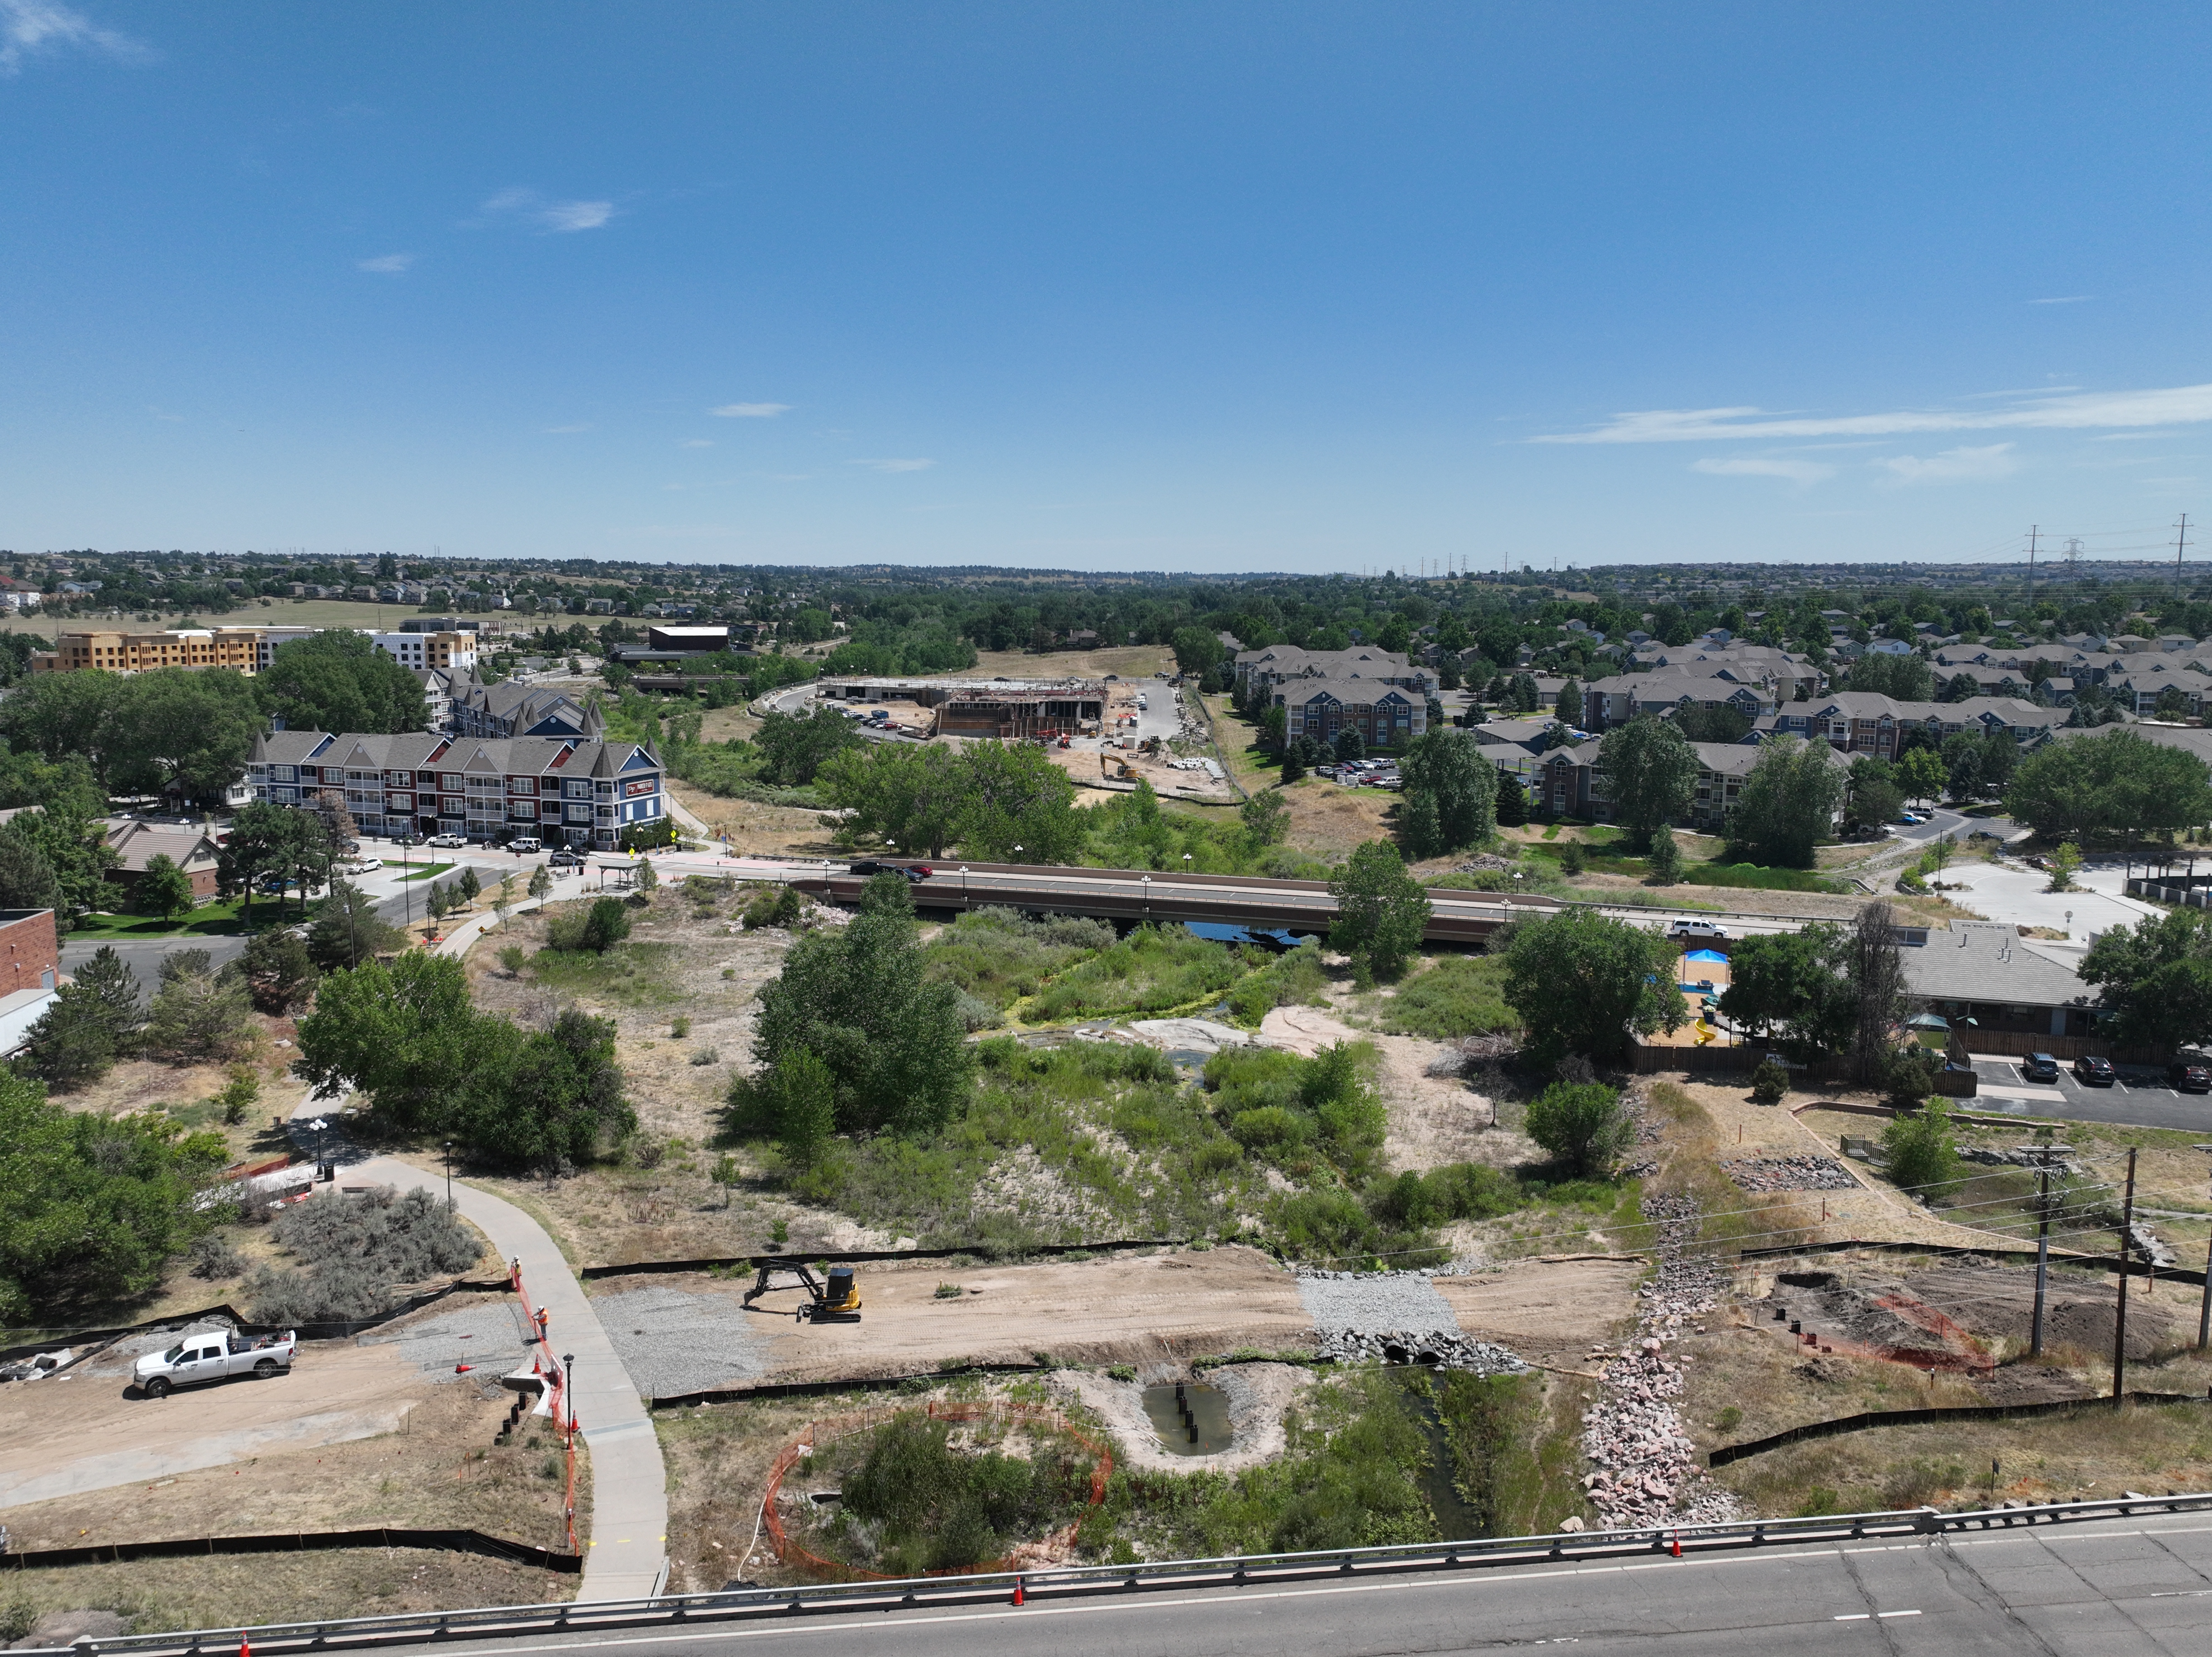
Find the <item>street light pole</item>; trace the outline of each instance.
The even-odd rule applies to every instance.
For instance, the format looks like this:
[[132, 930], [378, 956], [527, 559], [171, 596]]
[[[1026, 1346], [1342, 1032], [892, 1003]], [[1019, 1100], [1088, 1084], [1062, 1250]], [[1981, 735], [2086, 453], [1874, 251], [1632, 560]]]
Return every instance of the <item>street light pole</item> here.
[[959, 868], [963, 879], [963, 907], [964, 911], [971, 907], [969, 894], [968, 877], [969, 872], [968, 865], [963, 863]]
[[454, 1207], [452, 1187], [452, 1173], [453, 1140], [447, 1139], [443, 1146], [447, 1180], [448, 1208], [450, 1212]]
[[[2203, 1351], [2212, 1345], [2212, 1241], [2208, 1241], [2207, 1268], [2197, 1343], [2199, 1350]], [[2201, 1152], [2212, 1152], [2212, 1144], [2199, 1144], [2192, 1147]]]

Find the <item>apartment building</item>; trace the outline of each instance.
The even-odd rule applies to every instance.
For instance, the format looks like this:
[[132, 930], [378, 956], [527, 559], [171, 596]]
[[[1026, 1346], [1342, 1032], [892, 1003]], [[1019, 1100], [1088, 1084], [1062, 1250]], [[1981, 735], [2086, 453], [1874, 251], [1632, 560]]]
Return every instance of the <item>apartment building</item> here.
[[2021, 744], [2040, 742], [2064, 721], [2065, 713], [2018, 698], [1978, 696], [1954, 703], [1901, 702], [1876, 692], [1844, 692], [1804, 703], [1793, 703], [1754, 725], [1753, 739], [1779, 734], [1823, 738], [1839, 752], [1855, 756], [1863, 754], [1894, 762], [1901, 755], [1905, 731], [1917, 728], [1938, 747], [1947, 737], [1962, 731], [2004, 731]]
[[614, 848], [624, 832], [656, 824], [668, 814], [663, 769], [647, 744], [556, 737], [475, 738], [427, 733], [368, 735], [286, 731], [260, 736], [248, 762], [246, 780], [257, 799], [313, 810], [325, 792], [339, 792], [361, 832], [373, 835], [461, 834], [486, 843], [526, 835], [574, 847]]
[[604, 734], [604, 720], [598, 708], [562, 690], [510, 682], [486, 687], [472, 671], [454, 677], [450, 683], [451, 729], [458, 735], [487, 737], [540, 737], [594, 739]]
[[1775, 713], [1784, 701], [1771, 684], [1746, 682], [1680, 669], [1670, 669], [1650, 673], [1619, 676], [1594, 681], [1583, 688], [1583, 726], [1592, 731], [1603, 731], [1648, 713], [1662, 713], [1674, 709], [1726, 707], [1753, 721]]
[[1368, 747], [1409, 743], [1426, 733], [1427, 698], [1424, 691], [1377, 680], [1340, 680], [1296, 677], [1275, 685], [1273, 703], [1285, 709], [1288, 737], [1310, 736], [1330, 744], [1342, 730], [1357, 730]]
[[1370, 681], [1411, 690], [1424, 700], [1435, 694], [1436, 677], [1427, 667], [1412, 663], [1407, 654], [1361, 646], [1334, 652], [1308, 651], [1294, 646], [1279, 645], [1238, 652], [1235, 659], [1236, 679], [1241, 691], [1255, 683], [1264, 686], [1279, 686], [1291, 681], [1312, 678], [1341, 682]]
[[[230, 668], [249, 677], [269, 669], [279, 646], [326, 629], [303, 626], [238, 627], [145, 632], [95, 629], [58, 633], [53, 652], [33, 652], [29, 664], [33, 672], [75, 671], [89, 668], [127, 673], [167, 668]], [[411, 631], [367, 634], [374, 646], [410, 669], [474, 670], [477, 663], [477, 637], [473, 632], [448, 631], [428, 633]]]

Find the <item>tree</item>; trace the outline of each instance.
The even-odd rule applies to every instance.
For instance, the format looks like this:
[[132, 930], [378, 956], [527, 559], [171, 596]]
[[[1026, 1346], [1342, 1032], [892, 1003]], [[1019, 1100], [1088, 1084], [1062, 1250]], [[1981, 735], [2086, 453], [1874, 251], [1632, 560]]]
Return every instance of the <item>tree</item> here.
[[1675, 977], [1677, 954], [1669, 942], [1654, 932], [1585, 910], [1572, 910], [1542, 920], [1517, 923], [1504, 933], [1505, 998], [1528, 1029], [1527, 1050], [1537, 1061], [1548, 1063], [1573, 1053], [1601, 1061], [1619, 1054], [1631, 1035], [1679, 1028], [1686, 1014]]
[[2020, 762], [2004, 800], [2008, 813], [2046, 838], [2081, 841], [2142, 835], [2164, 829], [2179, 830], [2212, 820], [2212, 783], [2208, 783], [2205, 763], [2192, 753], [2153, 742], [2126, 727], [2114, 726], [2094, 735], [2056, 739]]
[[1177, 628], [1172, 635], [1171, 645], [1180, 672], [1187, 678], [1194, 679], [1200, 677], [1223, 659], [1227, 652], [1214, 633], [1202, 627], [1190, 626]]
[[823, 763], [838, 752], [861, 745], [863, 740], [843, 712], [823, 707], [803, 718], [772, 712], [767, 714], [751, 742], [763, 756], [761, 775], [768, 781], [787, 787], [811, 785]]
[[1862, 756], [1853, 761], [1850, 774], [1846, 806], [1847, 817], [1857, 825], [1875, 826], [1895, 821], [1902, 809], [1905, 797], [1893, 765], [1874, 756]]
[[22, 811], [0, 826], [0, 847], [19, 848], [36, 854], [37, 862], [15, 853], [19, 877], [29, 883], [27, 889], [37, 890], [39, 863], [52, 871], [59, 893], [57, 926], [66, 926], [82, 913], [109, 911], [118, 901], [117, 891], [106, 877], [121, 860], [105, 841], [105, 828], [98, 822], [71, 816], [58, 807]]
[[1683, 860], [1680, 847], [1671, 829], [1662, 828], [1655, 831], [1648, 853], [1649, 883], [1656, 886], [1670, 886], [1681, 881], [1683, 871]]
[[1414, 834], [1406, 833], [1408, 853], [1417, 859], [1469, 847], [1491, 838], [1496, 825], [1497, 772], [1472, 737], [1437, 730], [1414, 741], [1401, 762], [1401, 795], [1410, 810], [1425, 805], [1423, 821], [1433, 815], [1433, 827], [1423, 828], [1418, 847]]
[[93, 1306], [149, 1293], [159, 1281], [165, 1261], [212, 1223], [213, 1215], [195, 1206], [195, 1200], [229, 1158], [223, 1136], [212, 1131], [190, 1134], [165, 1117], [71, 1112], [49, 1102], [35, 1081], [0, 1070], [0, 1323], [80, 1322]]
[[333, 971], [321, 982], [314, 1010], [299, 1022], [295, 1073], [326, 1095], [349, 1084], [360, 1090], [385, 1126], [404, 1133], [442, 1129], [453, 1124], [475, 1072], [485, 1059], [486, 1035], [479, 1023], [520, 1039], [520, 1032], [506, 1020], [477, 1016], [471, 1006], [462, 964], [452, 958], [410, 950], [387, 962], [365, 956], [362, 966]]
[[1289, 813], [1286, 801], [1279, 791], [1265, 790], [1248, 798], [1240, 810], [1240, 824], [1255, 847], [1279, 844], [1287, 830]]
[[960, 757], [968, 777], [956, 829], [958, 844], [967, 856], [999, 860], [1011, 859], [1018, 847], [1021, 861], [1060, 865], [1073, 861], [1081, 847], [1085, 824], [1075, 815], [1073, 780], [1040, 747], [987, 740], [965, 745]]
[[1628, 832], [1632, 849], [1641, 850], [1655, 834], [1686, 813], [1694, 798], [1700, 764], [1695, 750], [1670, 722], [1643, 715], [1607, 732], [1601, 744], [1598, 764], [1613, 807], [1613, 820]]
[[1932, 801], [1948, 783], [1948, 772], [1939, 753], [1925, 747], [1914, 747], [1902, 756], [1897, 768], [1897, 779], [1906, 798]]
[[336, 847], [345, 848], [357, 843], [358, 828], [341, 792], [335, 789], [323, 789], [314, 796], [313, 804], [319, 815], [325, 838]]
[[2184, 907], [2129, 925], [2117, 925], [2096, 936], [2077, 970], [2083, 981], [2099, 986], [2099, 1004], [2110, 1017], [2112, 1039], [2126, 1045], [2160, 1047], [2199, 1045], [2212, 1041], [2212, 913]]
[[796, 1047], [786, 1052], [762, 1082], [778, 1146], [797, 1164], [803, 1167], [815, 1162], [836, 1130], [835, 1082], [827, 1066], [807, 1048]]
[[1929, 664], [1924, 658], [1911, 653], [1900, 654], [1869, 650], [1850, 668], [1849, 688], [1854, 691], [1882, 694], [1899, 701], [1924, 702], [1934, 699], [1934, 681]]
[[1849, 975], [1853, 999], [1851, 1047], [1854, 1072], [1862, 1082], [1877, 1083], [1882, 1077], [1892, 1035], [1903, 1010], [1904, 974], [1894, 907], [1884, 901], [1863, 905], [1855, 920], [1850, 943]]
[[1724, 704], [1709, 707], [1695, 704], [1675, 708], [1669, 719], [1688, 741], [1730, 744], [1739, 744], [1752, 728], [1752, 719], [1739, 709]]
[[1851, 951], [1849, 936], [1834, 926], [1817, 923], [1799, 932], [1747, 937], [1730, 948], [1730, 983], [1718, 1000], [1718, 1010], [1737, 1026], [1766, 1034], [1779, 1028], [1795, 1056], [1811, 1059], [1848, 1047], [1856, 1025], [1857, 1001], [1850, 979]]
[[112, 945], [103, 945], [76, 972], [72, 981], [61, 986], [53, 1000], [27, 1035], [27, 1060], [35, 1075], [58, 1086], [67, 1089], [104, 1074], [117, 1059], [134, 1050], [141, 1023], [138, 980]]
[[1540, 694], [1533, 676], [1526, 671], [1520, 671], [1514, 674], [1510, 683], [1507, 700], [1515, 713], [1526, 715], [1534, 713], [1540, 705]]
[[95, 777], [106, 781], [111, 754], [111, 742], [118, 737], [113, 715], [127, 686], [126, 676], [95, 670], [36, 674], [14, 688], [0, 707], [0, 731], [17, 750], [28, 750], [57, 764], [75, 757], [88, 763]]
[[0, 828], [0, 907], [10, 909], [50, 909], [55, 911], [58, 922], [65, 921], [64, 904], [60, 884], [50, 863], [27, 835], [10, 835]]
[[1304, 779], [1307, 773], [1307, 768], [1303, 756], [1295, 745], [1286, 745], [1283, 748], [1279, 780], [1285, 786]]
[[1407, 872], [1398, 848], [1386, 841], [1373, 841], [1356, 848], [1328, 887], [1338, 907], [1329, 936], [1330, 947], [1353, 958], [1364, 970], [1380, 979], [1394, 979], [1402, 971], [1405, 959], [1419, 949], [1432, 910], [1426, 891]]
[[623, 1096], [622, 1073], [615, 1058], [616, 1022], [564, 1009], [547, 1029], [525, 1035], [506, 1020], [478, 1014], [470, 1032], [475, 1052], [482, 1055], [468, 1090], [458, 1102], [454, 1126], [473, 1150], [501, 1161], [554, 1173], [604, 1153], [636, 1130], [636, 1114]]
[[244, 918], [250, 926], [255, 880], [264, 874], [276, 874], [299, 880], [301, 911], [304, 915], [310, 875], [327, 880], [330, 847], [319, 816], [275, 803], [255, 801], [240, 807], [218, 855], [217, 891], [225, 897], [244, 895]]
[[1979, 684], [1972, 675], [1962, 671], [1950, 677], [1942, 687], [1940, 700], [1948, 704], [1967, 701], [1981, 694]]
[[279, 646], [269, 667], [253, 682], [264, 710], [281, 713], [290, 728], [351, 733], [398, 733], [424, 730], [428, 719], [422, 685], [410, 671], [377, 648], [366, 635], [350, 629], [332, 629]]
[[1554, 704], [1555, 715], [1559, 720], [1571, 725], [1579, 727], [1582, 724], [1585, 712], [1582, 686], [1571, 676], [1565, 680]]
[[1882, 1143], [1887, 1176], [1900, 1190], [1932, 1199], [1936, 1193], [1956, 1182], [1958, 1163], [1948, 1106], [1940, 1098], [1928, 1098], [1919, 1108], [1897, 1117], [1883, 1130]]
[[[791, 947], [780, 975], [762, 989], [753, 1053], [764, 1071], [774, 1071], [787, 1053], [804, 1049], [821, 1062], [833, 1080], [835, 1120], [840, 1131], [932, 1132], [953, 1118], [966, 1100], [974, 1062], [953, 984], [925, 980], [907, 883], [899, 876], [872, 879], [863, 891], [861, 911], [848, 926], [807, 934]], [[758, 1122], [758, 1094], [742, 1081], [731, 1095], [733, 1110]]]
[[1519, 778], [1510, 773], [1500, 772], [1498, 778], [1495, 806], [1496, 822], [1501, 827], [1517, 827], [1525, 825], [1529, 819], [1526, 792]]
[[195, 894], [190, 876], [171, 858], [163, 853], [151, 855], [137, 883], [136, 898], [141, 911], [169, 921], [194, 906]]
[[[150, 1052], [177, 1063], [229, 1063], [242, 1057], [251, 1043], [250, 1003], [240, 974], [232, 972], [219, 974], [209, 970], [206, 951], [179, 951], [164, 962], [161, 986], [154, 997], [143, 1041]], [[198, 961], [170, 968], [180, 956], [198, 956]]]
[[542, 900], [550, 894], [554, 882], [545, 865], [540, 864], [533, 868], [526, 889], [531, 897]]
[[883, 744], [836, 754], [817, 773], [817, 789], [843, 817], [837, 827], [855, 836], [879, 838], [911, 853], [940, 858], [954, 837], [970, 792], [971, 774], [951, 750], [935, 745], [913, 746]]
[[658, 871], [649, 857], [640, 856], [635, 862], [634, 874], [635, 889], [641, 895], [647, 896], [657, 889], [659, 880]]
[[2048, 868], [2051, 878], [2048, 890], [2054, 893], [2062, 893], [2071, 889], [2074, 878], [2083, 860], [2082, 853], [2075, 841], [2069, 841], [2061, 843], [2049, 857]]
[[1333, 751], [1335, 758], [1340, 763], [1357, 762], [1365, 757], [1365, 741], [1355, 726], [1346, 725], [1339, 731], [1333, 741]]
[[624, 902], [614, 896], [601, 896], [582, 909], [568, 905], [551, 920], [548, 931], [548, 948], [561, 952], [581, 951], [602, 955], [630, 935], [630, 921]]
[[1595, 1083], [1576, 1083], [1559, 1082], [1549, 1086], [1527, 1108], [1526, 1127], [1529, 1137], [1551, 1154], [1571, 1177], [1604, 1179], [1609, 1175], [1613, 1162], [1634, 1141], [1635, 1126], [1613, 1089]]
[[248, 756], [264, 720], [256, 703], [254, 683], [233, 669], [167, 668], [130, 676], [110, 714], [108, 780], [120, 792], [174, 792], [188, 801], [221, 802], [229, 786], [241, 779]]
[[1745, 780], [1727, 826], [1730, 843], [1747, 860], [1771, 866], [1810, 867], [1817, 844], [1829, 835], [1847, 784], [1846, 774], [1826, 742], [1804, 743], [1795, 737], [1778, 737], [1766, 745]]
[[241, 958], [241, 968], [250, 994], [263, 1011], [282, 1016], [305, 1004], [312, 996], [319, 976], [305, 942], [290, 928], [276, 928], [257, 934], [247, 943]]
[[[459, 907], [471, 907], [482, 890], [482, 883], [473, 866], [465, 865], [453, 883], [454, 895], [459, 899]], [[643, 863], [641, 868], [650, 868], [649, 863]]]
[[315, 907], [315, 919], [307, 934], [307, 947], [311, 962], [323, 972], [356, 968], [379, 956], [405, 948], [405, 934], [383, 922], [375, 913], [375, 901], [347, 880], [333, 879], [329, 895]]
[[432, 923], [441, 923], [454, 906], [448, 888], [434, 881], [428, 887], [424, 895], [424, 908]]

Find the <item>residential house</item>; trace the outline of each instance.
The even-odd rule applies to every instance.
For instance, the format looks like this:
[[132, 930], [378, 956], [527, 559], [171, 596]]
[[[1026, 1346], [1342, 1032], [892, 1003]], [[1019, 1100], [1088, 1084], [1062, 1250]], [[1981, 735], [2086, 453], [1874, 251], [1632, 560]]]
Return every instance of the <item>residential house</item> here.
[[120, 864], [110, 872], [109, 879], [127, 890], [136, 889], [153, 856], [166, 855], [188, 876], [196, 902], [205, 902], [216, 897], [220, 849], [213, 838], [204, 828], [171, 824], [149, 823], [133, 816], [102, 819], [107, 846], [119, 855]]
[[1911, 1008], [1983, 1030], [2054, 1036], [2088, 1036], [2096, 1033], [2089, 988], [2069, 966], [2033, 950], [2013, 925], [1954, 920], [1948, 931], [1905, 927], [1899, 932], [1906, 1002]]

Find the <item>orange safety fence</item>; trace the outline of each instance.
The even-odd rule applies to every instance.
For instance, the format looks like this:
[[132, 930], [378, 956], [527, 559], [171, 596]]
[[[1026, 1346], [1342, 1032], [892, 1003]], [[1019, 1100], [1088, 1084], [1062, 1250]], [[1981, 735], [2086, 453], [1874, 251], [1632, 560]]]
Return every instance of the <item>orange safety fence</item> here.
[[[852, 1580], [899, 1580], [894, 1574], [879, 1572], [822, 1557], [787, 1536], [776, 1502], [787, 1472], [811, 1449], [859, 1431], [882, 1425], [911, 1409], [870, 1410], [810, 1423], [774, 1462], [763, 1500], [763, 1523], [780, 1560], [830, 1576]], [[987, 1420], [1036, 1423], [1065, 1433], [1093, 1455], [1088, 1506], [1094, 1509], [1103, 1502], [1114, 1464], [1110, 1450], [1072, 1424], [1062, 1413], [1036, 1406], [1007, 1403], [929, 1403], [926, 1415], [940, 1422]], [[931, 1577], [988, 1574], [1021, 1569], [1024, 1562], [1010, 1556], [966, 1566], [942, 1568], [921, 1573]], [[1070, 1524], [1027, 1548], [1055, 1547], [1071, 1541], [1078, 1527]]]
[[516, 1296], [526, 1329], [526, 1345], [543, 1349], [532, 1360], [533, 1371], [543, 1377], [556, 1430], [562, 1435], [565, 1470], [563, 1513], [568, 1545], [572, 1551], [578, 1546], [575, 1526], [576, 1465], [575, 1442], [578, 1427], [566, 1369], [555, 1354], [550, 1338], [549, 1320], [541, 1308], [533, 1309], [525, 1286], [520, 1258], [511, 1260], [507, 1277]]

